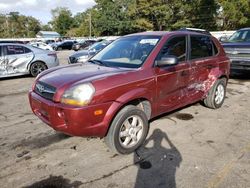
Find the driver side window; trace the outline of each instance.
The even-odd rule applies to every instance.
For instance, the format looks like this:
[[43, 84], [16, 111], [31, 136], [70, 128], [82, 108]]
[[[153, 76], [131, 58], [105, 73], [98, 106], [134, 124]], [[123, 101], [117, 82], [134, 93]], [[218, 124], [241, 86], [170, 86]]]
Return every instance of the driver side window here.
[[175, 56], [179, 61], [180, 62], [185, 61], [186, 59], [186, 36], [177, 36], [179, 37], [175, 37], [167, 41], [165, 45], [163, 47], [157, 59], [159, 60], [165, 57], [171, 56]]

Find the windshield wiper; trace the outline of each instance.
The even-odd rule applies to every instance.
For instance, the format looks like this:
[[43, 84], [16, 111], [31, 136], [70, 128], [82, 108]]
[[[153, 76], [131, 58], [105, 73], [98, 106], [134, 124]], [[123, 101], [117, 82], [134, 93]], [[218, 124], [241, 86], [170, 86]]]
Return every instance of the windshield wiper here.
[[108, 65], [104, 62], [100, 60], [95, 59], [92, 59], [88, 60], [88, 62], [100, 65], [107, 66], [108, 68]]

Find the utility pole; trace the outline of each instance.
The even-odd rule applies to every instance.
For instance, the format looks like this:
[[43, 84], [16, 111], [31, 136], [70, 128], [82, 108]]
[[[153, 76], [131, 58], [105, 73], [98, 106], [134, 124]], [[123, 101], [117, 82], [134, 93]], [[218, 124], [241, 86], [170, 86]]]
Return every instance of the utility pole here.
[[6, 13], [5, 17], [6, 27], [5, 33], [6, 31], [5, 37], [8, 38], [9, 32], [9, 26], [8, 19], [8, 15]]
[[91, 11], [89, 14], [89, 35], [90, 39], [92, 35], [91, 31], [92, 33], [91, 22]]

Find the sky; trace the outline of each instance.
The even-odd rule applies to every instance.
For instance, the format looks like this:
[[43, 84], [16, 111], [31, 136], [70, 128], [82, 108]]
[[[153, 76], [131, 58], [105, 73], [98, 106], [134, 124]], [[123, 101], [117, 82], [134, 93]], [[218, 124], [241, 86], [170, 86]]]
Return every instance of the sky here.
[[52, 17], [51, 13], [51, 9], [55, 9], [57, 7], [67, 7], [73, 14], [73, 15], [77, 13], [78, 12], [82, 12], [96, 4], [94, 0], [0, 0], [0, 14], [5, 14], [11, 12], [18, 12], [23, 15], [30, 16], [32, 16], [36, 18], [41, 21], [42, 24], [45, 24], [50, 21]]

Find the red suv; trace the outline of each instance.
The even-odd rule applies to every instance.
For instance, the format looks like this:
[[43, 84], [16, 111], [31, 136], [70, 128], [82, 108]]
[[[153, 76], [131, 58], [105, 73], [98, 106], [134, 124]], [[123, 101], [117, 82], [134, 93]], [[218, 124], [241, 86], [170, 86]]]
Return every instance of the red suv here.
[[34, 114], [54, 129], [69, 135], [82, 136], [91, 136], [104, 137], [107, 144], [113, 151], [123, 154], [132, 152], [143, 143], [147, 135], [149, 127], [149, 120], [159, 115], [202, 100], [207, 107], [215, 109], [221, 107], [225, 98], [226, 87], [229, 74], [229, 60], [219, 42], [212, 35], [186, 31], [175, 31], [173, 32], [147, 32], [128, 35], [120, 38], [109, 45], [85, 63], [56, 67], [43, 72], [38, 76], [29, 95], [30, 104]]

